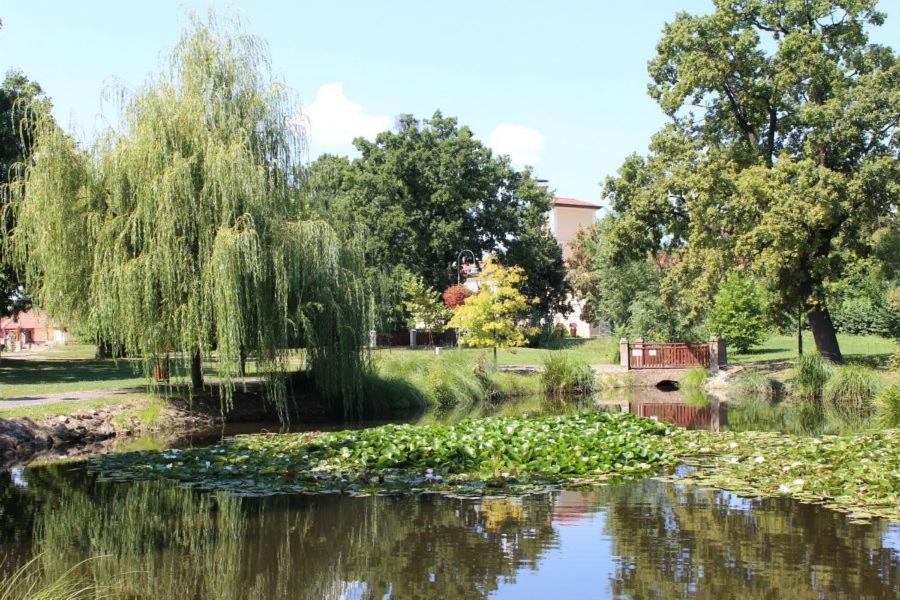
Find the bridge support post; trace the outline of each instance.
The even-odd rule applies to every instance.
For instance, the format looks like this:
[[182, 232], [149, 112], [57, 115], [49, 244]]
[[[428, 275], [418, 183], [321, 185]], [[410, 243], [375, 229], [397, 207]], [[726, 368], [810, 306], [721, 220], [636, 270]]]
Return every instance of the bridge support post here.
[[620, 355], [620, 366], [624, 367], [626, 370], [629, 369], [629, 353], [630, 351], [628, 339], [624, 337], [620, 339], [619, 345], [620, 345], [619, 351]]
[[714, 375], [718, 373], [721, 366], [727, 365], [727, 354], [725, 338], [712, 336], [709, 340], [709, 358], [710, 362], [709, 367], [710, 374]]

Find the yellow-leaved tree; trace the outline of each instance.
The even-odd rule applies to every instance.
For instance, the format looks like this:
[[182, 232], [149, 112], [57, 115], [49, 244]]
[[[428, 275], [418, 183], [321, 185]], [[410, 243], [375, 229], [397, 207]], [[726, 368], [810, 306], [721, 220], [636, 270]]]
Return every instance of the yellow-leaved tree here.
[[502, 348], [522, 346], [534, 328], [525, 325], [530, 302], [520, 290], [526, 279], [523, 269], [519, 267], [504, 267], [492, 257], [486, 260], [481, 277], [482, 281], [478, 293], [466, 298], [465, 302], [455, 308], [448, 327], [458, 329], [460, 344], [468, 346]]

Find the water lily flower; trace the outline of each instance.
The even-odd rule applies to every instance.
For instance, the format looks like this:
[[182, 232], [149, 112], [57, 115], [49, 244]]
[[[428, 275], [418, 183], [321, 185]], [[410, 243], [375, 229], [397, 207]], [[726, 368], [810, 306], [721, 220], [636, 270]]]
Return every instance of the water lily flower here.
[[433, 469], [429, 468], [425, 470], [427, 476], [428, 475], [432, 475], [433, 473]]
[[803, 486], [805, 482], [803, 479], [797, 479], [793, 481], [793, 485], [798, 486]]
[[500, 475], [504, 478], [507, 478], [511, 475], [507, 472], [504, 472]]
[[791, 469], [791, 465], [783, 465], [782, 467], [782, 471], [785, 472]]
[[764, 458], [761, 456], [756, 456], [754, 460], [755, 463], [759, 464], [764, 462]]
[[734, 449], [738, 447], [738, 445], [737, 443], [732, 441], [733, 442], [729, 443], [729, 447], [730, 449]]
[[787, 493], [790, 491], [790, 487], [784, 484], [781, 484], [777, 490], [781, 493]]
[[739, 462], [739, 458], [737, 457], [731, 457], [729, 461], [732, 464], [736, 464]]

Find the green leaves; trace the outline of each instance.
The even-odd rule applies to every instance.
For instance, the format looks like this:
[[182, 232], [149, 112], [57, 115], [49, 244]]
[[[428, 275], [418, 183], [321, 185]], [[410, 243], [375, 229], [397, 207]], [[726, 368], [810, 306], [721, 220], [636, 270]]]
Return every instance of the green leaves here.
[[465, 421], [453, 426], [388, 425], [370, 429], [319, 434], [283, 434], [242, 436], [218, 447], [179, 451], [110, 455], [95, 460], [94, 467], [112, 479], [171, 478], [202, 489], [222, 489], [252, 493], [263, 489], [268, 492], [377, 491], [409, 491], [426, 487], [460, 494], [483, 488], [478, 482], [491, 482], [491, 487], [513, 491], [555, 484], [567, 478], [606, 475], [631, 475], [674, 464], [674, 457], [665, 451], [672, 427], [628, 414], [590, 412], [576, 415], [537, 417], [496, 417]]

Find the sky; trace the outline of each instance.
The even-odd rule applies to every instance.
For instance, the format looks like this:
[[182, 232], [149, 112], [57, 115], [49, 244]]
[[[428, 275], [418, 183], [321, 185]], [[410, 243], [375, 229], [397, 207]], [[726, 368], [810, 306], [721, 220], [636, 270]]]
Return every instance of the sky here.
[[[355, 156], [351, 141], [356, 136], [372, 137], [392, 126], [397, 115], [409, 112], [422, 119], [439, 110], [471, 127], [477, 137], [519, 166], [529, 165], [560, 195], [601, 203], [601, 184], [631, 152], [644, 152], [650, 137], [664, 122], [664, 115], [647, 94], [647, 62], [652, 56], [663, 26], [678, 12], [709, 13], [711, 0], [562, 1], [498, 0], [439, 2], [409, 1], [200, 1], [0, 0], [0, 71], [17, 68], [40, 84], [53, 101], [56, 118], [84, 143], [118, 117], [115, 89], [137, 90], [159, 69], [188, 22], [188, 14], [214, 7], [217, 13], [239, 16], [247, 31], [268, 42], [273, 72], [294, 91], [309, 128], [309, 161], [324, 152]], [[880, 7], [889, 14], [887, 24], [872, 36], [875, 41], [900, 47], [900, 0], [885, 0]]]

